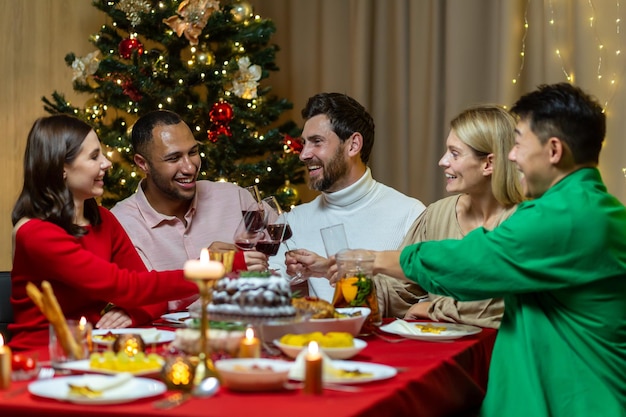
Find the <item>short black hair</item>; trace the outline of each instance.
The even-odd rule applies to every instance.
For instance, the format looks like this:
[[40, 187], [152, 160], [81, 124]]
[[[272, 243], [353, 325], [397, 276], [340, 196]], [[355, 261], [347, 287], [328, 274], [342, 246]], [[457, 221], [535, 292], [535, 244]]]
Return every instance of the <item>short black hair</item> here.
[[599, 156], [606, 131], [606, 117], [602, 108], [596, 99], [586, 93], [581, 89], [568, 83], [559, 83], [548, 85], [540, 85], [537, 90], [522, 96], [514, 105], [510, 111], [521, 119], [529, 121], [529, 127], [543, 144], [551, 137], [557, 137], [568, 145], [572, 152], [575, 163], [579, 164], [590, 163], [598, 164]]
[[138, 119], [135, 123], [132, 129], [132, 134], [131, 143], [135, 153], [147, 157], [147, 145], [152, 139], [152, 130], [159, 125], [175, 125], [180, 123], [183, 121], [178, 114], [167, 110], [155, 110], [147, 113]]

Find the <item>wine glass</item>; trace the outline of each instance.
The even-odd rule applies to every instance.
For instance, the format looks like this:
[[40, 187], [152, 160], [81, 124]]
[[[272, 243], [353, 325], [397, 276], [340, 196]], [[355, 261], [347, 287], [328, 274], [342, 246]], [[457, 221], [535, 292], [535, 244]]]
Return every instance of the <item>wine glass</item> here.
[[264, 198], [261, 205], [269, 207], [265, 214], [265, 229], [262, 237], [256, 243], [256, 250], [268, 256], [275, 256], [278, 252], [281, 242], [291, 237], [291, 229], [282, 215], [282, 209], [274, 196]]
[[258, 203], [253, 201], [250, 205], [242, 209], [242, 217], [234, 233], [233, 240], [236, 247], [243, 251], [247, 251], [254, 250], [257, 243], [264, 235], [265, 223], [264, 213]]
[[257, 232], [262, 231], [265, 227], [265, 219], [264, 206], [261, 199], [260, 194], [256, 185], [245, 187], [244, 191], [240, 191], [239, 195], [240, 199], [240, 204], [242, 212], [242, 216], [246, 223], [246, 227], [247, 231], [252, 231]]
[[[275, 245], [274, 255], [277, 253], [280, 243], [283, 243], [288, 251], [292, 252], [286, 241], [290, 239], [293, 235], [292, 230], [285, 216], [285, 214], [277, 200], [273, 195], [264, 199], [263, 202], [274, 211], [275, 211], [278, 216], [275, 221], [268, 222], [266, 229], [266, 234]], [[306, 277], [304, 277], [302, 271], [298, 271], [294, 276], [290, 277], [289, 281], [291, 285], [296, 285], [306, 281]], [[257, 250], [261, 251], [258, 245], [259, 241], [257, 244]]]

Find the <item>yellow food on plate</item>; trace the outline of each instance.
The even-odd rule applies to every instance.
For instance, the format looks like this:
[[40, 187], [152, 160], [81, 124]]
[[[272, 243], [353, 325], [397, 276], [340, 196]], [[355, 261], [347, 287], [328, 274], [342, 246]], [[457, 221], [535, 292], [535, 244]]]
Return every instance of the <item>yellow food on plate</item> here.
[[139, 352], [132, 357], [123, 351], [116, 353], [112, 351], [106, 351], [101, 353], [92, 353], [89, 360], [90, 368], [96, 370], [104, 370], [118, 372], [128, 372], [132, 373], [149, 371], [153, 370], [158, 371], [163, 367], [164, 360], [160, 355], [152, 353], [147, 355], [143, 352]]
[[345, 332], [329, 332], [325, 334], [318, 332], [312, 332], [314, 333], [300, 334], [287, 334], [281, 337], [280, 342], [282, 344], [293, 346], [307, 346], [312, 341], [316, 341], [321, 348], [348, 348], [354, 346], [354, 340], [352, 334]]
[[446, 326], [435, 326], [431, 324], [424, 325], [416, 324], [415, 326], [423, 333], [427, 333], [440, 334], [441, 332], [446, 330]]

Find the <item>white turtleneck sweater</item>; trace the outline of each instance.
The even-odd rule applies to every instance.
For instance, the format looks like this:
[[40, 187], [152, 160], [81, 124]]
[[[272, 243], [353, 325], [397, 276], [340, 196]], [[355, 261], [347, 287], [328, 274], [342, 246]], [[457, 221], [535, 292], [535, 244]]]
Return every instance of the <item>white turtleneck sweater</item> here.
[[[392, 250], [397, 249], [415, 219], [421, 214], [425, 207], [419, 200], [407, 196], [374, 180], [368, 167], [364, 175], [354, 184], [337, 192], [320, 194], [311, 202], [299, 205], [286, 214], [287, 220], [293, 230], [293, 237], [286, 242], [290, 249], [307, 249], [325, 257], [326, 255], [320, 232], [321, 228], [343, 223], [345, 228], [349, 247], [353, 249]], [[309, 278], [309, 294], [331, 302], [334, 291], [327, 278]], [[280, 253], [270, 259], [270, 267], [285, 272], [285, 245], [281, 245]]]

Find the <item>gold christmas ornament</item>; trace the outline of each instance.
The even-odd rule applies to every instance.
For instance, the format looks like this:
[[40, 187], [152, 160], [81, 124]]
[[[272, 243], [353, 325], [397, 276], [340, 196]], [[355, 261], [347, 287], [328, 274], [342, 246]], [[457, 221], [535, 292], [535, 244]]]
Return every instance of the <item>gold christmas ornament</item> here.
[[300, 198], [298, 190], [292, 185], [291, 185], [289, 180], [286, 180], [284, 185], [276, 190], [277, 195], [281, 200], [285, 202], [291, 207], [292, 207], [298, 203]]
[[244, 1], [242, 1], [234, 4], [232, 10], [231, 8], [231, 13], [233, 21], [239, 23], [246, 20], [253, 15], [253, 9], [251, 5]]

